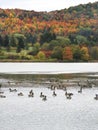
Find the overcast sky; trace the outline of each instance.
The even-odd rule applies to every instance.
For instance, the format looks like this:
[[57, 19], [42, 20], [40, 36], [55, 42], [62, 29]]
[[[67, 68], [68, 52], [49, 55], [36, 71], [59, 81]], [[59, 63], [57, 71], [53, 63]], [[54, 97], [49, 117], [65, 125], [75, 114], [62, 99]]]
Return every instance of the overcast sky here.
[[17, 8], [29, 10], [42, 11], [47, 11], [58, 10], [70, 7], [70, 6], [74, 6], [79, 4], [83, 4], [86, 3], [84, 4], [91, 2], [91, 3], [96, 1], [98, 0], [0, 0], [0, 8]]

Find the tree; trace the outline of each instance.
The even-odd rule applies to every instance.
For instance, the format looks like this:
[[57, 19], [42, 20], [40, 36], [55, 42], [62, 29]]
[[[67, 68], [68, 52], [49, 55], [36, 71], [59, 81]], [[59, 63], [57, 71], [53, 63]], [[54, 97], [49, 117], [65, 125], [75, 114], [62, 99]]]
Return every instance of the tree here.
[[76, 38], [76, 43], [80, 45], [88, 43], [87, 38], [86, 37], [81, 35], [77, 35]]
[[73, 59], [73, 55], [72, 50], [70, 46], [66, 47], [65, 46], [63, 53], [63, 60], [66, 60], [71, 61]]
[[38, 59], [43, 60], [46, 58], [44, 52], [40, 51], [39, 51], [37, 55]]
[[51, 28], [45, 28], [44, 31], [40, 37], [40, 42], [41, 44], [45, 42], [50, 42], [51, 40], [55, 40], [56, 38], [56, 37], [55, 33], [51, 32]]
[[6, 47], [6, 50], [9, 51], [10, 51], [10, 46], [9, 37], [10, 36], [6, 35], [4, 37], [4, 47]]
[[60, 46], [65, 47], [66, 45], [70, 45], [71, 43], [70, 39], [67, 37], [59, 37], [61, 36], [57, 37], [57, 40], [60, 44]]
[[96, 46], [95, 46], [91, 48], [90, 53], [92, 59], [94, 60], [98, 60], [98, 47]]
[[11, 46], [16, 47], [18, 42], [18, 40], [14, 35], [13, 33], [11, 36], [10, 34], [9, 41]]
[[31, 55], [37, 55], [38, 51], [39, 53], [40, 47], [40, 43], [35, 43], [33, 46], [32, 50], [28, 53]]
[[47, 50], [45, 51], [49, 50], [49, 43], [43, 43], [43, 45], [41, 47], [42, 50]]
[[81, 61], [81, 60], [83, 53], [81, 50], [82, 49], [78, 46], [75, 46], [72, 48], [73, 50], [72, 49], [73, 53], [73, 59], [76, 61]]
[[1, 35], [0, 36], [0, 48], [3, 44], [3, 39]]
[[62, 47], [57, 46], [55, 47], [54, 48], [51, 55], [52, 58], [55, 58], [59, 60], [62, 60], [63, 55], [62, 54], [63, 50]]
[[89, 55], [88, 48], [87, 47], [83, 47], [81, 48], [82, 54], [81, 60], [82, 59], [84, 61], [88, 61], [89, 59]]
[[26, 45], [25, 47], [25, 36], [21, 34], [15, 34], [15, 36], [17, 39], [18, 40], [17, 49], [16, 51], [19, 52], [23, 49], [25, 49]]
[[60, 43], [56, 40], [52, 40], [49, 44], [49, 50], [53, 50], [55, 48], [53, 47], [60, 46]]
[[26, 38], [26, 42], [31, 43], [36, 43], [37, 41], [37, 35], [35, 34], [32, 35], [31, 33], [27, 33], [25, 34]]

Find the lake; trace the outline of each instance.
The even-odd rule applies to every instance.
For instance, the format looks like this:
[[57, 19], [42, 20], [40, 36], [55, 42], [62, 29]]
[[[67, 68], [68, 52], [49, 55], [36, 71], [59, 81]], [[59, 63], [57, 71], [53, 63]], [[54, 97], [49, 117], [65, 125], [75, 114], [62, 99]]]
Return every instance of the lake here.
[[34, 74], [38, 73], [45, 74], [50, 74], [48, 73], [53, 74], [68, 73], [82, 73], [87, 72], [85, 73], [90, 72], [98, 72], [98, 63], [0, 63], [0, 72], [3, 73], [24, 73], [29, 74], [27, 73], [31, 74], [29, 73]]
[[[94, 100], [95, 94], [98, 94], [98, 63], [0, 63], [0, 83], [2, 83], [3, 84], [0, 90], [1, 91], [5, 93], [3, 94], [7, 97], [5, 98], [0, 98], [0, 130], [97, 130], [98, 128], [98, 100]], [[67, 99], [65, 95], [65, 91], [62, 89], [57, 89], [57, 87], [55, 91], [57, 95], [58, 96], [53, 97], [53, 90], [50, 89], [51, 83], [52, 82], [56, 82], [58, 85], [58, 82], [64, 82], [70, 86], [67, 86], [67, 91], [73, 93], [72, 99]], [[80, 86], [78, 86], [77, 82], [78, 80], [81, 84], [85, 82], [87, 83], [88, 81], [92, 83], [96, 81], [96, 85], [93, 85], [92, 88], [87, 87], [83, 88], [83, 89], [82, 93], [78, 93]], [[41, 91], [42, 92], [47, 96], [47, 100], [45, 101], [44, 102], [40, 96]], [[34, 95], [34, 97], [28, 97], [29, 92], [32, 88], [33, 89]], [[17, 92], [11, 92], [9, 91], [9, 87], [17, 89]], [[24, 96], [20, 96], [16, 95], [20, 92], [21, 92], [25, 95]], [[77, 74], [75, 73], [79, 73], [79, 75]], [[59, 81], [54, 81], [57, 80]]]
[[[98, 93], [98, 88], [96, 87], [95, 87], [91, 89], [86, 88], [84, 89], [82, 94], [78, 93], [79, 88], [77, 87], [72, 87], [68, 88], [68, 91], [73, 93], [74, 94], [71, 100], [67, 99], [66, 100], [65, 93], [63, 90], [56, 90], [57, 96], [55, 97], [52, 96], [52, 91], [45, 86], [40, 85], [40, 87], [33, 87], [34, 95], [33, 99], [28, 97], [28, 92], [33, 88], [31, 87], [22, 87], [16, 88], [18, 92], [13, 92], [9, 92], [8, 88], [2, 88], [2, 92], [3, 90], [7, 98], [3, 99], [4, 98], [0, 99], [0, 130], [50, 130], [97, 130], [98, 126], [98, 101], [94, 99], [95, 93]], [[42, 92], [46, 95], [47, 95], [47, 101], [42, 101], [42, 100], [39, 95], [41, 91]], [[22, 97], [17, 96], [17, 93], [20, 92], [24, 92], [24, 96]]]

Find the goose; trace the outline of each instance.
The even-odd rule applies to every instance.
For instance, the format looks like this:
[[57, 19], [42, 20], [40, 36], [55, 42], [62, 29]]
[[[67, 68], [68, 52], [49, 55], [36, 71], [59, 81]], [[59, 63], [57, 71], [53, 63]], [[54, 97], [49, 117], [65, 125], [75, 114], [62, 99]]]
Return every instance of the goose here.
[[32, 92], [33, 93], [29, 93], [28, 97], [34, 97], [34, 93]]
[[0, 95], [0, 98], [6, 98], [6, 96], [2, 95]]
[[41, 99], [44, 101], [48, 100], [47, 99], [47, 97], [45, 96]]
[[97, 100], [98, 100], [98, 94], [96, 94], [97, 95], [93, 98]]
[[32, 88], [29, 93], [30, 94], [34, 93], [33, 92]]
[[80, 87], [80, 91], [79, 89], [78, 93], [82, 93], [82, 87]]
[[9, 91], [12, 92], [18, 92], [16, 91], [18, 90], [14, 89], [9, 88]]
[[67, 99], [71, 99], [72, 97], [68, 95], [66, 97]]
[[66, 96], [72, 96], [74, 94], [72, 93], [68, 93], [66, 90], [65, 95]]
[[17, 94], [19, 95], [17, 96], [24, 96], [22, 92], [21, 92]]
[[56, 91], [53, 91], [53, 96], [57, 96], [58, 95], [54, 92]]
[[0, 94], [3, 94], [5, 92], [0, 91]]
[[41, 91], [40, 96], [40, 97], [44, 97], [43, 93]]

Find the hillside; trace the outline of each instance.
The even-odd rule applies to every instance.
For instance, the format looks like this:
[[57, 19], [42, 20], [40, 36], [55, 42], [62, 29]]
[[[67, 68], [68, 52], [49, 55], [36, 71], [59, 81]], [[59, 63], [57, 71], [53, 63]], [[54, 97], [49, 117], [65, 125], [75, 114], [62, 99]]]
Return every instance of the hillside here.
[[[22, 50], [22, 55], [24, 55], [29, 56], [25, 58], [24, 58], [25, 56], [19, 59], [36, 59], [40, 61], [41, 57], [37, 54], [42, 55], [42, 61], [43, 60], [47, 59], [47, 61], [52, 58], [53, 59], [63, 61], [81, 61], [97, 60], [98, 50], [98, 2], [94, 2], [96, 3], [90, 3], [82, 5], [83, 4], [73, 7], [71, 7], [67, 9], [58, 10], [49, 12], [40, 12], [17, 9], [0, 9], [0, 48], [1, 46], [0, 59], [6, 58], [9, 59], [15, 58], [18, 59], [20, 54]], [[85, 53], [86, 50], [87, 56], [86, 58], [82, 58], [84, 57], [82, 53]], [[75, 50], [79, 50], [80, 51], [75, 54]], [[96, 53], [92, 54], [96, 49]], [[24, 54], [23, 50], [25, 50], [25, 54]], [[67, 52], [66, 50], [67, 47]]]

